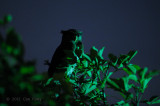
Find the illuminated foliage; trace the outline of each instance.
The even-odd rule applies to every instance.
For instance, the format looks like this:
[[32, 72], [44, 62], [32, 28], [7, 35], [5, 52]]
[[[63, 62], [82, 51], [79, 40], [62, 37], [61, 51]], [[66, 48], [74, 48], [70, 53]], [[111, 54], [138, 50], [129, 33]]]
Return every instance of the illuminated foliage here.
[[[141, 103], [151, 104], [155, 104], [160, 103], [160, 101], [159, 96], [154, 96], [149, 99], [150, 100], [142, 99], [142, 96], [144, 92], [147, 87], [149, 82], [152, 78], [153, 77], [160, 74], [160, 70], [154, 70], [148, 71], [148, 68], [141, 68], [140, 66], [133, 64], [130, 63], [131, 59], [138, 53], [135, 50], [129, 51], [129, 53], [125, 55], [121, 55], [118, 57], [113, 54], [109, 54], [108, 56], [109, 60], [105, 60], [102, 55], [104, 50], [104, 46], [101, 50], [96, 49], [98, 48], [92, 47], [89, 54], [82, 54], [82, 58], [77, 62], [77, 65], [71, 76], [65, 75], [67, 82], [69, 82], [73, 87], [74, 99], [78, 104], [83, 105], [89, 106], [90, 105], [110, 105], [108, 100], [106, 99], [111, 96], [106, 94], [105, 89], [112, 89], [114, 90], [124, 98], [120, 101], [111, 105], [117, 105], [115, 106], [123, 105], [127, 106], [131, 105], [135, 105], [137, 106]], [[119, 72], [123, 70], [126, 74], [124, 76], [117, 78], [112, 77], [114, 73]], [[68, 66], [68, 71], [69, 71], [72, 66]]]

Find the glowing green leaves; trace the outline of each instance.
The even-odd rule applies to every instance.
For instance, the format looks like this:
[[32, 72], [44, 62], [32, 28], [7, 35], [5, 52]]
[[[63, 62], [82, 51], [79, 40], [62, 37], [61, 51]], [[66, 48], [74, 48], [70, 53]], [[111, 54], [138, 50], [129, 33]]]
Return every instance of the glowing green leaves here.
[[110, 64], [114, 67], [118, 69], [118, 68], [122, 68], [123, 66], [128, 64], [131, 60], [137, 53], [137, 51], [132, 51], [134, 50], [130, 51], [127, 55], [120, 55], [120, 57], [115, 56], [115, 55], [110, 53], [108, 56], [110, 60]]
[[[106, 84], [107, 80], [109, 82], [107, 83], [111, 83], [113, 82], [109, 79], [110, 77], [113, 73], [114, 72], [109, 72], [109, 74], [104, 77], [101, 85], [101, 88], [105, 88]], [[116, 86], [118, 85], [114, 84], [116, 88], [118, 87]]]
[[[135, 99], [134, 94], [129, 90], [133, 88], [133, 90], [143, 93], [145, 89], [146, 89], [149, 82], [152, 78], [154, 75], [158, 75], [160, 73], [157, 71], [151, 71], [147, 74], [148, 69], [139, 67], [138, 65], [130, 64], [129, 63], [133, 57], [137, 54], [137, 51], [133, 50], [131, 50], [128, 54], [124, 55], [116, 56], [113, 54], [109, 54], [108, 56], [109, 60], [104, 60], [103, 56], [102, 55], [104, 50], [104, 46], [103, 48], [99, 50], [93, 46], [90, 50], [90, 54], [83, 54], [81, 59], [77, 62], [77, 67], [76, 65], [75, 70], [72, 75], [71, 79], [69, 79], [72, 84], [77, 87], [76, 90], [80, 97], [78, 98], [83, 101], [89, 100], [87, 102], [87, 103], [93, 103], [98, 105], [100, 101], [104, 100], [104, 104], [106, 103], [105, 99], [106, 97], [104, 92], [102, 92], [105, 88], [109, 88], [119, 92], [119, 94], [126, 100], [117, 102], [116, 106], [121, 105], [128, 106], [131, 104], [128, 102], [126, 101], [132, 100], [136, 103]], [[119, 78], [112, 78], [112, 76], [115, 72], [119, 72], [117, 71], [123, 71], [127, 73], [127, 75]], [[112, 66], [114, 70], [116, 71], [110, 72], [109, 71]], [[82, 102], [81, 104], [85, 104], [86, 102]], [[86, 100], [83, 99], [86, 98]]]
[[126, 55], [120, 55], [120, 56], [117, 63], [118, 63], [119, 67], [118, 68], [124, 67], [122, 66], [125, 65], [128, 60], [130, 56]]
[[91, 62], [91, 58], [86, 54], [82, 54], [82, 56], [86, 59]]
[[105, 47], [101, 47], [103, 48], [99, 50], [98, 55], [100, 58], [100, 59], [104, 59], [102, 55]]
[[147, 86], [149, 82], [152, 78], [153, 76], [158, 75], [160, 74], [160, 71], [156, 70], [155, 70], [148, 72], [148, 68], [147, 67], [143, 68], [139, 67], [138, 65], [131, 64], [127, 65], [124, 69], [123, 67], [123, 71], [124, 71], [129, 75], [130, 79], [134, 80], [135, 82], [140, 84], [141, 86], [140, 87], [140, 91], [143, 93], [147, 87]]
[[64, 73], [68, 76], [70, 76], [75, 69], [76, 64], [72, 65], [67, 66], [69, 67], [65, 67], [63, 68], [68, 70]]
[[160, 74], [160, 71], [158, 70], [153, 70], [149, 72], [148, 73], [148, 68], [144, 68], [138, 71], [138, 75], [140, 78], [139, 77], [139, 82], [141, 85], [141, 92], [143, 93], [145, 89], [146, 89], [149, 82], [152, 78], [153, 76], [158, 75]]
[[151, 104], [160, 104], [160, 97], [158, 96], [152, 96], [148, 102], [146, 103], [150, 105]]
[[144, 103], [148, 104], [147, 105], [160, 104], [160, 97], [158, 96], [152, 96], [149, 100], [145, 100], [141, 102]]
[[121, 100], [122, 101], [117, 102], [115, 106], [130, 106], [129, 103], [125, 103], [125, 101]]
[[103, 48], [98, 51], [97, 47], [96, 49], [95, 46], [93, 46], [90, 50], [90, 56], [92, 60], [96, 60], [97, 59], [99, 61], [103, 59], [104, 59], [102, 55], [105, 47], [101, 47]]
[[132, 74], [136, 74], [137, 70], [135, 67], [135, 65], [131, 64], [127, 65], [129, 66], [125, 66], [127, 67], [122, 69], [128, 74], [131, 75]]
[[112, 79], [107, 80], [107, 84], [110, 85], [108, 87], [113, 89], [117, 91], [124, 92], [122, 93], [128, 92], [128, 90], [133, 86], [129, 84], [129, 77], [123, 77], [121, 78], [116, 79], [110, 78]]
[[97, 88], [97, 83], [95, 83], [91, 81], [90, 82], [82, 83], [81, 92], [85, 94], [86, 95], [87, 94], [93, 90]]

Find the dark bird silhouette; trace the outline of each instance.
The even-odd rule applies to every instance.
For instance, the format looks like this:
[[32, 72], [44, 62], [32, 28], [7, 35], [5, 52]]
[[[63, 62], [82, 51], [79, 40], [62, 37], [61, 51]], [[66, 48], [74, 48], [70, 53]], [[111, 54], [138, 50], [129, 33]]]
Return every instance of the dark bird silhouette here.
[[82, 32], [79, 31], [75, 29], [68, 29], [70, 30], [63, 31], [63, 30], [61, 31], [62, 35], [62, 39], [61, 43], [54, 53], [53, 57], [52, 58], [51, 63], [50, 63], [46, 61], [46, 64], [50, 65], [49, 66], [48, 73], [49, 77], [54, 77], [52, 76], [56, 73], [60, 73], [64, 74], [64, 73], [69, 65], [73, 65], [73, 67], [75, 66], [77, 61], [81, 56], [83, 52], [82, 37]]

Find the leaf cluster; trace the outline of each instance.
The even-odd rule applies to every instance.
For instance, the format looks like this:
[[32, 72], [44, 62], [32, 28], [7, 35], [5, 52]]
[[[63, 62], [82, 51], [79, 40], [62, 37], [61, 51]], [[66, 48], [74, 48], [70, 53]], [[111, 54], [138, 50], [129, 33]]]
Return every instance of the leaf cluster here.
[[[43, 105], [48, 104], [46, 105], [51, 105], [55, 104], [54, 100], [53, 99], [51, 100], [49, 96], [50, 95], [47, 89], [43, 86], [43, 82], [48, 77], [44, 74], [37, 74], [36, 71], [35, 64], [35, 60], [28, 61], [24, 60], [24, 54], [25, 50], [21, 37], [15, 30], [13, 27], [6, 27], [8, 24], [12, 19], [11, 15], [6, 15], [2, 21], [0, 18], [0, 27], [2, 32], [0, 32], [0, 81], [0, 106], [8, 106], [13, 105], [13, 104], [18, 106], [23, 105]], [[29, 99], [29, 101], [25, 101], [25, 98]], [[4, 32], [3, 34], [1, 33]]]
[[[115, 105], [139, 105], [139, 103], [154, 104], [159, 102], [158, 96], [154, 96], [150, 98], [157, 97], [154, 101], [150, 100], [146, 101], [142, 100], [142, 96], [144, 92], [147, 87], [150, 80], [155, 76], [160, 74], [160, 70], [152, 70], [148, 71], [148, 67], [142, 68], [139, 66], [134, 64], [130, 64], [131, 59], [137, 54], [137, 50], [132, 50], [127, 53], [128, 54], [122, 55], [118, 57], [113, 54], [109, 54], [108, 56], [109, 60], [105, 60], [102, 55], [104, 50], [104, 46], [101, 50], [96, 49], [98, 48], [92, 47], [89, 54], [82, 53], [82, 58], [78, 61], [76, 67], [72, 74], [70, 78], [66, 73], [66, 80], [71, 83], [74, 87], [75, 100], [81, 104], [82, 105], [109, 105], [109, 101], [106, 99], [112, 95], [107, 95], [107, 89], [112, 89], [114, 90], [124, 98], [120, 101], [114, 104]], [[112, 77], [114, 73], [122, 71], [126, 73], [126, 74], [119, 78], [116, 78]], [[112, 70], [110, 69], [114, 69], [114, 71]], [[135, 92], [130, 92], [133, 91]]]

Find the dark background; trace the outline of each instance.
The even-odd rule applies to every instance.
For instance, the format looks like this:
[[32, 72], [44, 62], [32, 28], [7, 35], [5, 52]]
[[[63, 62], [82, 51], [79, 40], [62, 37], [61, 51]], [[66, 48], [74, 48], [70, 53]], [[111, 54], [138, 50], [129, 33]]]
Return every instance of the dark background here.
[[[13, 20], [10, 26], [14, 26], [17, 32], [21, 35], [26, 48], [25, 57], [26, 61], [27, 60], [37, 59], [37, 71], [42, 72], [47, 71], [47, 66], [43, 65], [45, 59], [51, 59], [52, 56], [56, 48], [61, 42], [61, 37], [60, 30], [67, 30], [73, 28], [83, 31], [83, 42], [85, 49], [85, 53], [89, 52], [89, 50], [93, 45], [99, 49], [104, 46], [106, 46], [103, 57], [107, 58], [108, 53], [112, 53], [116, 55], [129, 53], [129, 50], [135, 49], [138, 50], [138, 54], [133, 59], [131, 62], [139, 65], [142, 67], [148, 67], [150, 70], [155, 69], [160, 69], [160, 30], [160, 0], [98, 0], [36, 0], [0, 0], [0, 19], [6, 14], [10, 14], [13, 16]], [[160, 94], [160, 77], [158, 76], [153, 79], [149, 85], [150, 86], [146, 91], [145, 97], [152, 96], [150, 95]]]

